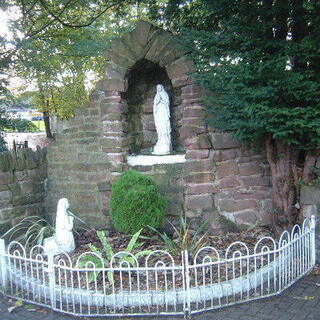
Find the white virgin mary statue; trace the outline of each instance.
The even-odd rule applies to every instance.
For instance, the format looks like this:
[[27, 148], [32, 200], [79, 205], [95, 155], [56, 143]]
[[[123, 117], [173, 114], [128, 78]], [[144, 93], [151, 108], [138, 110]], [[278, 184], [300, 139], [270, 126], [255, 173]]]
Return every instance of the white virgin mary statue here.
[[59, 254], [63, 252], [72, 252], [75, 248], [75, 244], [72, 230], [73, 228], [74, 217], [70, 214], [68, 210], [69, 206], [69, 201], [65, 198], [61, 198], [58, 202], [54, 236], [44, 239], [44, 250], [46, 254], [54, 255]]
[[169, 105], [169, 97], [163, 86], [164, 85], [159, 84], [156, 86], [157, 90], [154, 100], [153, 108], [154, 120], [157, 133], [157, 142], [154, 147], [152, 153], [158, 155], [163, 155], [168, 154], [172, 151], [171, 138], [170, 112]]

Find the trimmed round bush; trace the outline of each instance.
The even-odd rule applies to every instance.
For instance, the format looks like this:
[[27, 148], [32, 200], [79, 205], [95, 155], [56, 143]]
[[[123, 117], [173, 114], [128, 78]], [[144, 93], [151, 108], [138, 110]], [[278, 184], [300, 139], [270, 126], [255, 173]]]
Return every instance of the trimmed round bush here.
[[154, 181], [151, 178], [133, 170], [127, 170], [112, 186], [110, 205], [110, 215], [113, 226], [117, 231], [128, 234], [131, 234], [136, 232], [142, 228], [149, 226], [156, 228], [160, 227], [163, 223], [167, 206], [167, 200], [159, 193], [158, 188]]

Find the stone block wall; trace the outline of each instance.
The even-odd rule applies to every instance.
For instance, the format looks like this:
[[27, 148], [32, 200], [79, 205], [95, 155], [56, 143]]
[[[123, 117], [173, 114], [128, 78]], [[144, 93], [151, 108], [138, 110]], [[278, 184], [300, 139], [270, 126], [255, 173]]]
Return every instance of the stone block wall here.
[[0, 234], [4, 232], [15, 224], [24, 217], [28, 216], [37, 215], [41, 216], [44, 215], [45, 184], [47, 173], [46, 149], [42, 149], [38, 148], [35, 152], [30, 149], [21, 149], [16, 152], [10, 151], [0, 153]]
[[[66, 121], [58, 121], [55, 127], [55, 140], [48, 149], [48, 174], [47, 187], [46, 208], [49, 214], [54, 214], [58, 200], [65, 197], [69, 200], [70, 206], [70, 211], [76, 214], [85, 220], [88, 224], [92, 224], [97, 227], [105, 227], [109, 225], [108, 216], [104, 209], [104, 192], [107, 192], [108, 187], [105, 182], [110, 180], [112, 170], [110, 160], [106, 156], [107, 150], [113, 149], [113, 156], [117, 159], [121, 145], [117, 143], [118, 136], [116, 127], [110, 125], [115, 123], [121, 125], [121, 114], [110, 112], [101, 117], [100, 106], [104, 106], [108, 102], [114, 103], [113, 100], [117, 98], [111, 95], [106, 96], [97, 90], [91, 94], [90, 101], [86, 108], [78, 109], [76, 113], [76, 117]], [[115, 121], [111, 123], [109, 119], [113, 118]], [[102, 131], [109, 132], [103, 135]]]
[[[317, 180], [311, 185], [302, 186], [301, 191], [300, 203], [302, 210], [304, 218], [310, 218], [313, 214], [316, 218], [316, 258], [318, 263], [320, 260], [320, 204], [320, 181]], [[320, 165], [320, 158], [318, 161], [318, 165]]]
[[[180, 130], [180, 134], [186, 152], [185, 153], [186, 160], [185, 165], [185, 198], [184, 211], [187, 217], [196, 225], [203, 220], [213, 219], [216, 212], [214, 207], [213, 190], [213, 185], [215, 174], [215, 165], [213, 158], [212, 146], [208, 132], [208, 127], [205, 121], [205, 109], [202, 103], [202, 90], [197, 84], [188, 84], [182, 87], [181, 92], [183, 110], [182, 125]], [[180, 74], [183, 69], [181, 65], [180, 71], [175, 70]], [[175, 63], [175, 68], [179, 65]]]
[[216, 166], [214, 185], [214, 201], [215, 205], [218, 209], [219, 213], [238, 225], [252, 225], [257, 222], [266, 223], [270, 223], [270, 209], [272, 208], [270, 170], [265, 156], [262, 151], [254, 151], [242, 146], [228, 134], [216, 132], [210, 132], [213, 151], [213, 160]]

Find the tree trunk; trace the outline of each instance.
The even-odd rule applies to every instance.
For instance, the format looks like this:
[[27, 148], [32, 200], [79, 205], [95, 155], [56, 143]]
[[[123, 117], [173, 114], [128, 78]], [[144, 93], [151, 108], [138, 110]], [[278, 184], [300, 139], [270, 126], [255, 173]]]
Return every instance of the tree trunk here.
[[262, 19], [264, 27], [264, 34], [265, 40], [269, 40], [273, 39], [273, 27], [272, 29], [273, 19], [272, 12], [273, 0], [263, 0], [262, 3], [264, 11], [264, 16], [263, 14]]
[[279, 140], [272, 138], [271, 134], [268, 134], [266, 141], [266, 154], [270, 166], [273, 191], [272, 198], [276, 214], [274, 221], [276, 223], [287, 224], [291, 226], [302, 220], [301, 212], [299, 212], [300, 190], [302, 185], [309, 183], [315, 176], [314, 168], [320, 153], [319, 151], [310, 151], [308, 152], [295, 150], [292, 146], [286, 144]]
[[[292, 0], [292, 24], [291, 28], [292, 36], [292, 41], [296, 43], [300, 43], [308, 34], [308, 26], [307, 22], [305, 18], [306, 13], [304, 7], [304, 0]], [[293, 62], [293, 69], [298, 70], [306, 70], [307, 66], [307, 62], [303, 58], [302, 52], [295, 55], [292, 60]]]
[[266, 152], [271, 171], [271, 176], [273, 191], [272, 197], [273, 203], [277, 213], [277, 220], [282, 223], [292, 225], [298, 220], [298, 209], [296, 208], [297, 198], [297, 185], [295, 182], [295, 176], [294, 174], [297, 170], [298, 160], [298, 154], [290, 145], [284, 144], [281, 140], [273, 139], [271, 135], [268, 135], [266, 142]]
[[318, 159], [320, 155], [320, 151], [319, 150], [315, 150], [313, 151], [309, 151], [306, 156], [305, 159], [305, 163], [302, 174], [302, 179], [305, 185], [306, 184], [307, 184], [312, 180], [316, 178], [316, 174], [314, 170], [315, 167]]
[[276, 40], [285, 41], [287, 37], [288, 33], [288, 26], [289, 6], [289, 1], [287, 0], [276, 0], [274, 4], [276, 10], [275, 11], [275, 38]]
[[48, 111], [44, 111], [43, 113], [43, 117], [45, 126], [46, 134], [47, 137], [52, 139], [53, 137], [50, 126], [50, 120], [49, 116]]

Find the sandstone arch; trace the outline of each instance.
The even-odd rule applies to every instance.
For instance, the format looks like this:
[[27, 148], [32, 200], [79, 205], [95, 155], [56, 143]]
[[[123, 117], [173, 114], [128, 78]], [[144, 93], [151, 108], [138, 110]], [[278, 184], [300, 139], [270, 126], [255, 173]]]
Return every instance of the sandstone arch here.
[[[133, 31], [126, 34], [123, 38], [114, 40], [107, 56], [109, 60], [105, 69], [105, 78], [99, 84], [99, 89], [106, 93], [106, 98], [100, 103], [100, 108], [103, 119], [109, 125], [104, 127], [106, 136], [100, 143], [109, 147], [104, 149], [111, 163], [117, 168], [120, 162], [125, 166], [128, 153], [128, 145], [127, 136], [121, 133], [126, 132], [126, 124], [125, 117], [116, 117], [115, 114], [124, 115], [128, 112], [127, 103], [123, 98], [123, 94], [128, 88], [128, 81], [127, 76], [131, 69], [138, 61], [145, 59], [157, 64], [165, 69], [173, 87], [180, 89], [181, 95], [182, 117], [179, 132], [186, 155], [186, 164], [185, 188], [184, 192], [185, 196], [184, 210], [191, 216], [201, 216], [203, 210], [210, 210], [213, 206], [213, 162], [210, 158], [210, 151], [211, 145], [208, 135], [208, 130], [204, 120], [204, 111], [201, 105], [201, 91], [189, 74], [195, 70], [193, 63], [186, 53], [178, 46], [173, 35], [160, 29], [145, 21], [141, 21]], [[110, 136], [109, 126], [119, 127], [114, 136]], [[115, 157], [114, 145], [119, 145], [119, 151]], [[202, 194], [193, 194], [198, 189], [202, 188]], [[118, 171], [114, 171], [116, 176]]]
[[[134, 30], [113, 41], [110, 49], [107, 53], [104, 76], [92, 93], [87, 107], [76, 111], [76, 117], [67, 121], [59, 122], [56, 128], [56, 140], [48, 149], [48, 173], [46, 207], [49, 213], [54, 214], [58, 198], [66, 197], [72, 205], [72, 210], [97, 227], [105, 227], [108, 223], [108, 205], [110, 194], [110, 186], [119, 175], [129, 168], [127, 160], [130, 150], [130, 124], [128, 120], [129, 105], [127, 99], [129, 73], [140, 63], [147, 61], [163, 69], [178, 99], [181, 115], [177, 118], [179, 123], [176, 127], [179, 144], [183, 145], [186, 161], [179, 167], [170, 169], [172, 174], [176, 174], [178, 188], [171, 188], [170, 192], [174, 201], [177, 196], [182, 204], [176, 209], [178, 215], [182, 210], [189, 218], [196, 219], [216, 220], [219, 212], [237, 224], [253, 224], [257, 219], [264, 220], [266, 210], [270, 205], [270, 183], [268, 171], [263, 155], [251, 152], [241, 146], [227, 135], [209, 130], [205, 122], [205, 113], [201, 101], [201, 90], [195, 83], [190, 74], [194, 69], [194, 65], [187, 53], [179, 47], [174, 35], [159, 28], [145, 21], [139, 21]], [[149, 168], [135, 168], [148, 174], [155, 171], [151, 165]], [[167, 185], [176, 184], [166, 181]]]

